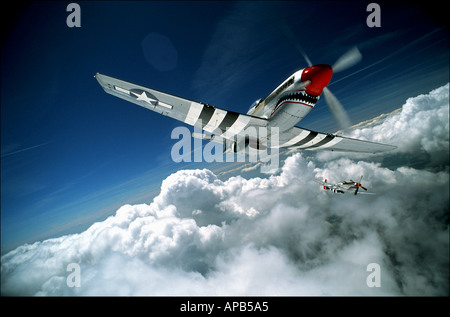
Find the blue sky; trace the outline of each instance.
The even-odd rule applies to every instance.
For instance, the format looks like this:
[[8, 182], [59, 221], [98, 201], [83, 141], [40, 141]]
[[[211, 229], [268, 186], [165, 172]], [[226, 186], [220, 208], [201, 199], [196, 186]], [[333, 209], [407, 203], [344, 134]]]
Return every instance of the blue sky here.
[[[423, 5], [400, 2], [389, 4], [381, 2], [381, 28], [369, 28], [366, 24], [368, 2], [294, 2], [212, 2], [208, 1], [128, 2], [77, 2], [81, 9], [81, 28], [69, 28], [66, 24], [68, 2], [32, 2], [21, 9], [2, 42], [1, 86], [1, 240], [3, 253], [20, 244], [80, 231], [94, 222], [104, 219], [126, 203], [148, 202], [159, 192], [160, 182], [171, 173], [183, 168], [214, 167], [206, 164], [174, 163], [170, 157], [170, 150], [175, 141], [170, 139], [171, 130], [182, 124], [105, 94], [92, 75], [98, 72], [159, 90], [235, 111], [245, 112], [253, 101], [266, 95], [291, 74], [306, 66], [300, 54], [277, 27], [283, 21], [288, 24], [313, 62], [331, 64], [348, 49], [357, 44], [363, 55], [363, 60], [356, 66], [332, 77], [330, 88], [348, 110], [353, 124], [400, 107], [406, 99], [443, 85], [449, 80], [449, 33], [431, 11], [423, 10]], [[299, 125], [316, 131], [333, 132], [338, 128], [322, 99], [316, 107]]]

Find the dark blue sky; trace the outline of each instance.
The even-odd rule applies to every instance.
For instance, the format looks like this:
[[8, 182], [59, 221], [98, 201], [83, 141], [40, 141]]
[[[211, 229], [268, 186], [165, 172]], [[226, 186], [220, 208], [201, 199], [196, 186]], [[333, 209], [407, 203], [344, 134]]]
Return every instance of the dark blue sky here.
[[[279, 28], [280, 23], [287, 23], [313, 62], [331, 64], [352, 46], [357, 45], [364, 56], [361, 63], [332, 77], [330, 88], [348, 110], [353, 124], [399, 108], [406, 99], [443, 85], [449, 81], [449, 33], [438, 13], [423, 5], [407, 2], [381, 3], [381, 28], [369, 28], [366, 24], [368, 2], [306, 1], [271, 2], [187, 1], [89, 2], [77, 1], [81, 9], [81, 28], [69, 28], [66, 24], [68, 1], [28, 2], [9, 21], [6, 35], [2, 40], [1, 77], [1, 233], [2, 253], [18, 245], [81, 230], [94, 222], [105, 218], [125, 203], [148, 202], [158, 192], [161, 180], [180, 168], [213, 167], [206, 164], [176, 164], [169, 158], [174, 141], [169, 137], [172, 129], [183, 124], [105, 94], [92, 76], [97, 72], [201, 102], [244, 113], [253, 101], [268, 94], [287, 77], [305, 65], [300, 54]], [[298, 126], [324, 132], [334, 132], [338, 128], [322, 99], [315, 108]]]

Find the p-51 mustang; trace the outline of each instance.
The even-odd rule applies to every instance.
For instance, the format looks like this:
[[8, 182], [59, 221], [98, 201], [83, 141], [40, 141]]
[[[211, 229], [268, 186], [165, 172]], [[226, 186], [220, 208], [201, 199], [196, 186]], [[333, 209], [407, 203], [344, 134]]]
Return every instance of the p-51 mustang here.
[[366, 194], [370, 194], [374, 195], [374, 193], [367, 193], [367, 190], [368, 189], [361, 185], [361, 181], [363, 176], [361, 175], [359, 182], [354, 182], [353, 180], [340, 182], [341, 183], [333, 184], [327, 183], [327, 179], [323, 180], [325, 181], [315, 180], [315, 181], [323, 186], [323, 189], [332, 191], [332, 192], [345, 194], [343, 193], [348, 192], [353, 192], [354, 190], [354, 195], [358, 195], [357, 194], [360, 188], [364, 190], [366, 192], [362, 192], [360, 193]]
[[[326, 87], [330, 81], [333, 73], [333, 67], [325, 64], [313, 65], [308, 61], [309, 66], [296, 72], [290, 76], [265, 98], [255, 101], [247, 113], [243, 114], [214, 107], [204, 103], [193, 101], [97, 73], [95, 77], [106, 92], [122, 99], [204, 130], [210, 134], [193, 134], [194, 137], [225, 144], [226, 153], [241, 153], [249, 148], [260, 150], [264, 150], [268, 148], [278, 148], [376, 153], [395, 149], [395, 146], [377, 143], [307, 130], [296, 126], [314, 107], [323, 91], [326, 100], [332, 111], [337, 112], [337, 118], [347, 115], [337, 100]], [[266, 128], [267, 133], [254, 137], [239, 138], [240, 135], [246, 135], [246, 131], [252, 127], [257, 129]], [[339, 69], [344, 68], [341, 61]]]

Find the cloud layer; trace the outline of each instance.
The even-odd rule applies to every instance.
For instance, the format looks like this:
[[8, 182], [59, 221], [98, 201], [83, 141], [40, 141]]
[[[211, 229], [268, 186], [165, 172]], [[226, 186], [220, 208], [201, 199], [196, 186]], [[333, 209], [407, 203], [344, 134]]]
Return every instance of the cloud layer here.
[[[351, 132], [351, 136], [398, 145], [398, 150], [383, 156], [349, 156], [345, 154], [304, 152], [287, 157], [279, 173], [266, 177], [245, 178], [238, 176], [223, 180], [209, 170], [180, 170], [162, 181], [160, 194], [150, 204], [124, 205], [112, 216], [81, 233], [21, 246], [1, 258], [2, 295], [449, 295], [449, 233], [448, 216], [449, 194], [449, 84], [425, 95], [408, 99], [401, 110], [359, 125]], [[341, 195], [322, 190], [313, 180], [326, 177], [331, 183], [358, 177], [364, 174], [363, 185], [378, 195]], [[67, 267], [72, 262], [80, 265], [81, 287], [69, 287], [66, 282], [68, 275]], [[368, 287], [366, 281], [370, 273], [366, 267], [371, 263], [379, 263], [381, 287]]]

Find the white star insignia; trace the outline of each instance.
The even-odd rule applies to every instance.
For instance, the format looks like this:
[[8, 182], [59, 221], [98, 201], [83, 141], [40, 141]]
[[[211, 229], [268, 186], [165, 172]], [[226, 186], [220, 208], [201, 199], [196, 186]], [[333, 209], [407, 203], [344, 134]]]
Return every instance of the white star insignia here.
[[158, 101], [150, 98], [149, 98], [145, 92], [144, 90], [140, 95], [134, 92], [132, 92], [137, 98], [137, 100], [140, 100], [152, 105], [155, 106], [157, 102]]

